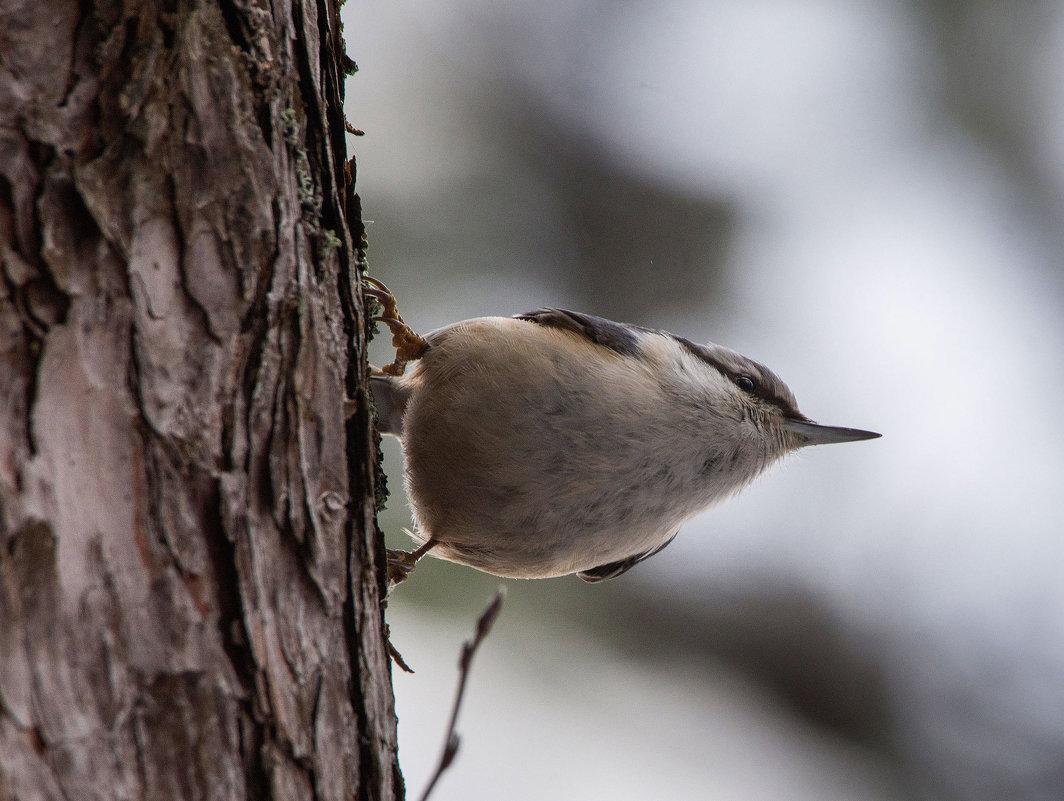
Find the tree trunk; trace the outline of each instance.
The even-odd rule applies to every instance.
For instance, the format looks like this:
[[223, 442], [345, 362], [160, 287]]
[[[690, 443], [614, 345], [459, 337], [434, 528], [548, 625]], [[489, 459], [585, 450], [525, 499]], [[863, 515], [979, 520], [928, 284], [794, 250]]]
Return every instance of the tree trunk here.
[[[342, 93], [346, 66], [336, 0], [100, 1], [0, 0], [0, 755], [0, 799], [389, 799], [401, 797], [390, 672], [382, 625], [383, 550], [375, 527], [374, 446], [365, 383], [365, 318], [351, 265], [361, 261], [362, 224], [346, 161]], [[361, 398], [357, 414], [344, 420], [344, 397]]]

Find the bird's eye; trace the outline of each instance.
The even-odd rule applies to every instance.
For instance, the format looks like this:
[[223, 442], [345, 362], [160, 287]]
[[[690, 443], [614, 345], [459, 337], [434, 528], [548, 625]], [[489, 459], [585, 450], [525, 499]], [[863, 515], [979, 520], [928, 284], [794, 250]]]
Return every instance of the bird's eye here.
[[755, 382], [749, 376], [741, 375], [735, 379], [736, 385], [743, 391], [747, 393], [753, 393], [756, 388]]

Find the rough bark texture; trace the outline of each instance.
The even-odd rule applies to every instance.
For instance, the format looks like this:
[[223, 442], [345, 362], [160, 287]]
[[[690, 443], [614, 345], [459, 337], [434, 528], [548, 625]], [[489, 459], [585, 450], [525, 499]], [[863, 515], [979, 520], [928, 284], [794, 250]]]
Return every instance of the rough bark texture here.
[[[400, 797], [390, 670], [381, 630], [381, 548], [374, 521], [373, 443], [364, 385], [364, 317], [351, 270], [364, 232], [345, 161], [342, 97], [345, 59], [335, 0], [0, 1], [0, 799], [389, 799]], [[343, 397], [362, 398], [358, 414], [344, 421]]]

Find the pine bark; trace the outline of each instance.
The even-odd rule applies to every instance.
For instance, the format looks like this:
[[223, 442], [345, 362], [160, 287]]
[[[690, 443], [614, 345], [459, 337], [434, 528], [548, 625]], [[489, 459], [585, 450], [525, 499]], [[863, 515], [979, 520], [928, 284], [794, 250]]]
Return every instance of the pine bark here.
[[[383, 553], [375, 523], [375, 448], [365, 387], [365, 316], [356, 287], [364, 231], [346, 155], [342, 96], [347, 66], [336, 0], [0, 1], [0, 799], [394, 799], [404, 794], [396, 759], [395, 719], [381, 608]], [[357, 413], [345, 420], [344, 397], [360, 399]]]

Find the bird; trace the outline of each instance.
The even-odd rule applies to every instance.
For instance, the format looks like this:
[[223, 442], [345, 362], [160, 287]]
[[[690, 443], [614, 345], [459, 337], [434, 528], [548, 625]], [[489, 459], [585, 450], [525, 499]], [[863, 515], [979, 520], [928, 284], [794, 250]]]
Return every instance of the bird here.
[[379, 301], [381, 313], [373, 319], [390, 327], [397, 356], [393, 363], [370, 374], [370, 387], [379, 431], [401, 440], [405, 463], [404, 481], [414, 520], [415, 551], [389, 551], [389, 574], [392, 584], [402, 581], [425, 554], [507, 578], [549, 578], [575, 574], [589, 583], [621, 575], [666, 547], [689, 519], [741, 490], [782, 456], [807, 446], [865, 440], [882, 436], [872, 431], [821, 425], [802, 414], [789, 387], [769, 368], [719, 344], [700, 344], [667, 332], [557, 308], [544, 308], [511, 317], [482, 317], [456, 322], [420, 337], [401, 320], [393, 294], [378, 280], [363, 275], [365, 294]]

